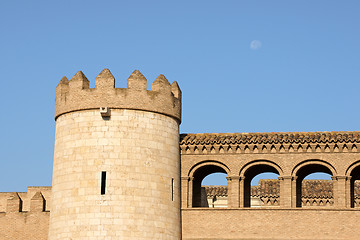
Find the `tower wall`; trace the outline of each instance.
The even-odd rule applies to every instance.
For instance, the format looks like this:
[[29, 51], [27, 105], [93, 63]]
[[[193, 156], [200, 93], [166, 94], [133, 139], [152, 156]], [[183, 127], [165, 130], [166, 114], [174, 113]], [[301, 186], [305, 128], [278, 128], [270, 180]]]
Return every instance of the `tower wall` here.
[[[162, 75], [159, 88], [155, 88], [159, 78], [154, 82], [152, 91], [146, 91], [146, 79], [138, 72], [134, 72], [128, 81], [128, 89], [114, 90], [113, 78], [109, 70], [105, 70], [98, 76], [95, 89], [87, 90], [88, 85], [77, 82], [60, 83], [57, 89], [56, 129], [52, 194], [52, 209], [50, 219], [49, 240], [70, 239], [181, 239], [180, 216], [180, 155], [179, 151], [180, 91], [178, 87], [174, 90]], [[127, 101], [137, 95], [140, 97], [136, 102], [147, 101], [145, 106], [135, 105], [130, 109], [118, 107], [117, 102], [127, 106], [132, 103]], [[85, 99], [86, 93], [89, 93], [88, 105], [82, 103], [76, 104], [73, 99]], [[110, 106], [110, 111], [102, 111], [96, 106], [105, 107]], [[81, 81], [85, 82], [82, 74], [77, 74]], [[102, 179], [106, 171], [106, 182]], [[105, 72], [107, 77], [101, 79]]]

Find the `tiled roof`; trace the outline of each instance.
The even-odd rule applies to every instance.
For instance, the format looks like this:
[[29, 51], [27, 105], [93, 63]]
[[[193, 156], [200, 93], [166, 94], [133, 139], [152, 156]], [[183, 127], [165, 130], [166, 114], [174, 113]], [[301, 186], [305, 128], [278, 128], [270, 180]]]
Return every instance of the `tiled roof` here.
[[[309, 198], [333, 198], [333, 184], [332, 180], [304, 180], [303, 183], [302, 193], [302, 197]], [[269, 196], [275, 197], [279, 196], [280, 192], [280, 184], [279, 180], [273, 179], [261, 179], [258, 186], [251, 186], [251, 196], [256, 197], [271, 197]], [[204, 186], [205, 190], [208, 197], [219, 196], [227, 196], [227, 186]], [[360, 197], [360, 182], [356, 180], [355, 185], [355, 197]]]
[[251, 196], [279, 196], [280, 194], [280, 184], [279, 180], [273, 179], [261, 179], [259, 182], [258, 186], [252, 186], [251, 189]]
[[354, 188], [354, 195], [355, 197], [359, 197], [360, 199], [360, 186], [359, 181], [355, 181]]
[[208, 133], [186, 134], [180, 134], [180, 145], [194, 145], [200, 144], [204, 145], [215, 144], [256, 144], [263, 143], [261, 144], [292, 143], [327, 143], [340, 142], [351, 143], [360, 142], [360, 132], [356, 131], [352, 132], [296, 132], [262, 133]]
[[305, 180], [303, 181], [302, 190], [302, 195], [303, 197], [312, 198], [329, 198], [333, 197], [333, 184], [332, 180]]
[[227, 186], [202, 186], [205, 187], [205, 190], [207, 197], [220, 196], [226, 196], [228, 195], [227, 190], [228, 190]]

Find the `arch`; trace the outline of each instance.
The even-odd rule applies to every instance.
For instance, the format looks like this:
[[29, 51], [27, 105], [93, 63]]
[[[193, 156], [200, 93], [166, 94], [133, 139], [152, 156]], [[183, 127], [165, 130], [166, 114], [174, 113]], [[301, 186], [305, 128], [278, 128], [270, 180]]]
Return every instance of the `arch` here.
[[[337, 175], [336, 169], [329, 163], [323, 160], [313, 159], [309, 160], [306, 160], [301, 162], [294, 167], [291, 174], [296, 180], [296, 207], [302, 207], [302, 186], [304, 178], [310, 174], [318, 172], [323, 172], [333, 176]], [[332, 192], [335, 193], [335, 191]]]
[[226, 165], [221, 162], [214, 160], [206, 160], [197, 163], [191, 167], [188, 173], [189, 178], [190, 177], [193, 177], [195, 172], [200, 168], [205, 166], [212, 165], [216, 166], [223, 169], [226, 172], [223, 172], [230, 176], [230, 170]]
[[[271, 172], [279, 175], [283, 175], [283, 171], [280, 166], [273, 162], [268, 160], [256, 160], [248, 163], [240, 170], [239, 174], [240, 176], [243, 180], [243, 199], [244, 207], [251, 207], [251, 182], [254, 177], [259, 174], [267, 172]], [[264, 202], [265, 206], [269, 202]]]
[[354, 169], [358, 167], [359, 165], [360, 167], [360, 160], [356, 161], [349, 166], [345, 172], [345, 176], [346, 176], [350, 177]]
[[[360, 180], [360, 160], [351, 164], [346, 171], [345, 174], [350, 180], [350, 207], [352, 208], [357, 207], [355, 196], [355, 181], [356, 181]], [[358, 183], [357, 184], [358, 186]]]
[[205, 189], [201, 185], [202, 182], [205, 177], [213, 173], [218, 173], [218, 172], [227, 174], [229, 176], [230, 172], [229, 168], [224, 164], [220, 162], [211, 160], [207, 160], [196, 164], [189, 170], [188, 176], [192, 178], [192, 206], [195, 207], [208, 207], [208, 202]]
[[306, 160], [301, 162], [294, 167], [291, 173], [292, 176], [295, 177], [298, 175], [299, 170], [307, 166], [313, 165], [317, 165], [324, 166], [322, 167], [324, 168], [319, 170], [327, 169], [329, 170], [325, 173], [329, 173], [331, 175], [336, 176], [337, 174], [336, 169], [329, 163], [323, 160], [311, 159], [313, 160]]
[[241, 177], [244, 177], [247, 170], [252, 167], [258, 165], [267, 165], [271, 167], [272, 167], [277, 170], [277, 173], [281, 176], [283, 175], [283, 171], [281, 167], [277, 164], [269, 160], [254, 160], [244, 165], [241, 169], [239, 173], [240, 178]]

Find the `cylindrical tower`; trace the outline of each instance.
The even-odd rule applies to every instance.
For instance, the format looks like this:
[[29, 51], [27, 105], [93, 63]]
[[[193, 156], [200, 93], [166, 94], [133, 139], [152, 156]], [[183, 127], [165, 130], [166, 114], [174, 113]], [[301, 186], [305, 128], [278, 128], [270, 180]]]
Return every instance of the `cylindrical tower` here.
[[181, 239], [180, 204], [180, 164], [179, 141], [179, 126], [181, 119], [181, 91], [176, 82], [170, 84], [164, 76], [160, 75], [152, 84], [152, 90], [148, 91], [145, 77], [137, 70], [132, 73], [128, 80], [126, 89], [115, 88], [115, 79], [107, 68], [96, 77], [96, 88], [89, 88], [89, 82], [82, 72], [78, 72], [69, 82], [64, 76], [57, 87], [55, 106], [56, 132], [55, 141], [52, 194], [52, 207], [50, 217], [49, 240], [104, 239]]

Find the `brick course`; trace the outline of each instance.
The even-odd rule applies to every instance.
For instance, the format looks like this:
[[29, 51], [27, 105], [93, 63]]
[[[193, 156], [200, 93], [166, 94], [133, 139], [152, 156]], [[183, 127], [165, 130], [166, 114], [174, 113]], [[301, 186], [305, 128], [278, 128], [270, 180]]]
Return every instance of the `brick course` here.
[[[354, 208], [354, 181], [360, 179], [360, 132], [276, 133], [239, 133], [179, 134], [179, 125], [181, 121], [181, 91], [176, 82], [170, 84], [162, 74], [153, 82], [151, 91], [146, 89], [146, 78], [138, 71], [134, 71], [128, 80], [126, 89], [115, 88], [115, 80], [109, 70], [105, 68], [96, 79], [95, 88], [89, 88], [89, 81], [81, 71], [69, 81], [65, 76], [56, 88], [55, 110], [56, 128], [53, 179], [53, 188], [29, 187], [27, 193], [0, 193], [0, 240], [21, 239], [27, 240], [124, 239], [182, 239], [246, 239], [358, 239], [360, 229], [357, 225], [360, 219], [360, 210]], [[332, 175], [333, 204], [327, 208], [302, 208], [302, 180], [307, 174], [320, 171]], [[275, 207], [250, 208], [251, 179], [261, 172], [273, 172], [279, 174], [279, 205]], [[228, 185], [227, 193], [228, 207], [220, 209], [198, 208], [202, 179], [213, 172], [227, 173]], [[107, 175], [105, 195], [100, 193], [103, 170]]]

